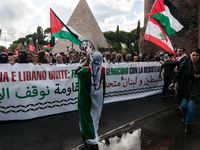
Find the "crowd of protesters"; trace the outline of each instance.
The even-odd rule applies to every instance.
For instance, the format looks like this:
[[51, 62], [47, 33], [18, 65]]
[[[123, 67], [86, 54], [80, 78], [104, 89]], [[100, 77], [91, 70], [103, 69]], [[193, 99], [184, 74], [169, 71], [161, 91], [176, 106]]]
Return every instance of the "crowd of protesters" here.
[[12, 63], [10, 64], [19, 63], [32, 63], [36, 64], [36, 63], [40, 64], [44, 63], [48, 64], [60, 64], [77, 63], [83, 63], [86, 59], [87, 57], [85, 52], [83, 52], [79, 54], [78, 52], [70, 51], [66, 54], [63, 52], [61, 52], [57, 54], [49, 53], [48, 51], [42, 50], [36, 55], [37, 54], [32, 54], [31, 52], [27, 52], [23, 50], [20, 50], [18, 53], [18, 55], [16, 55], [12, 52], [8, 52], [8, 54], [7, 54], [4, 52], [3, 51], [0, 55], [0, 63]]
[[[81, 63], [81, 64], [85, 62], [89, 56], [87, 56], [85, 52], [69, 51], [68, 51], [66, 55], [63, 51], [57, 54], [54, 54], [50, 52], [43, 50], [42, 50], [37, 54], [32, 54], [31, 52], [27, 52], [22, 50], [20, 50], [18, 54], [19, 55], [16, 55], [12, 52], [8, 52], [8, 54], [7, 54], [3, 51], [0, 55], [0, 63], [12, 63], [10, 64], [19, 63], [37, 63], [42, 64], [40, 63], [59, 64], [79, 63]], [[160, 51], [155, 55], [149, 55], [146, 53], [138, 55], [136, 51], [131, 54], [123, 54], [115, 52], [106, 52], [102, 53], [103, 57], [103, 63], [110, 63], [137, 62], [141, 62], [162, 61], [167, 60], [167, 53], [163, 54], [165, 53]]]
[[[102, 54], [103, 58], [103, 63], [114, 63], [118, 64], [118, 63], [141, 62], [151, 62], [156, 61], [161, 63], [162, 65], [159, 75], [160, 78], [161, 76], [162, 69], [164, 69], [164, 75], [163, 73], [164, 80], [164, 84], [162, 94], [162, 98], [166, 98], [166, 91], [170, 89], [170, 97], [174, 97], [173, 92], [173, 86], [175, 86], [175, 92], [178, 106], [180, 107], [176, 109], [181, 112], [183, 116], [182, 122], [186, 125], [185, 133], [191, 133], [191, 126], [194, 115], [195, 109], [196, 104], [200, 101], [200, 94], [199, 90], [200, 86], [200, 59], [199, 61], [200, 53], [200, 49], [196, 48], [192, 50], [191, 54], [187, 56], [183, 47], [179, 47], [176, 52], [176, 55], [169, 53], [160, 51], [155, 55], [148, 55], [147, 53], [141, 54], [137, 54], [137, 52], [133, 52], [132, 54], [123, 54], [115, 52], [105, 52]], [[18, 63], [23, 63], [44, 64], [42, 63], [54, 65], [59, 64], [68, 64], [79, 63], [83, 66], [89, 65], [90, 54], [86, 54], [85, 52], [69, 51], [66, 55], [63, 51], [57, 54], [49, 53], [48, 51], [42, 50], [36, 55], [32, 54], [32, 53], [21, 50], [17, 55], [11, 52], [6, 53], [4, 52], [0, 53], [0, 63], [9, 63], [13, 64]]]

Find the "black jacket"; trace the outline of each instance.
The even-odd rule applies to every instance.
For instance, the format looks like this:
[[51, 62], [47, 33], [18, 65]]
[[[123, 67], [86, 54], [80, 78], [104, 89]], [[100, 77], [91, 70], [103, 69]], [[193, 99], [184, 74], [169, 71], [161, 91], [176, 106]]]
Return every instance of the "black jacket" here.
[[180, 65], [189, 57], [185, 56], [184, 57], [179, 60], [180, 61], [167, 62], [166, 61], [165, 65], [176, 66], [177, 66], [177, 70], [178, 70]]
[[187, 91], [188, 83], [188, 77], [189, 79], [188, 70], [189, 58], [188, 58], [186, 59], [185, 60], [180, 66], [179, 64], [179, 68], [176, 73], [172, 82], [174, 82], [172, 83], [178, 82], [178, 86], [176, 98], [177, 100], [177, 104], [179, 104], [180, 105], [183, 98]]

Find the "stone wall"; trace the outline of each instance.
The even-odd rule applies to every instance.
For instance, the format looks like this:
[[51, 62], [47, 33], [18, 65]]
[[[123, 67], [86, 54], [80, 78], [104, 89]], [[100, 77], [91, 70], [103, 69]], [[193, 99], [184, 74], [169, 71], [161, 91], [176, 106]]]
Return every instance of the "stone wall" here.
[[198, 11], [199, 9], [199, 13], [198, 26], [199, 26], [198, 31], [198, 48], [200, 48], [200, 0], [198, 5], [199, 7]]
[[[182, 46], [186, 48], [186, 53], [190, 53], [189, 52], [192, 48], [200, 46], [199, 41], [200, 43], [200, 32], [199, 34], [200, 28], [199, 22], [200, 18], [200, 4], [199, 0], [186, 0], [182, 1], [178, 0], [170, 0], [173, 5], [179, 10], [182, 15], [185, 22], [185, 24], [184, 28], [180, 31], [174, 34], [170, 37], [171, 42], [174, 48], [177, 48]], [[160, 50], [164, 50], [158, 46], [148, 41], [144, 40], [143, 39], [144, 34], [146, 29], [146, 25], [148, 20], [149, 14], [155, 1], [156, 0], [145, 0], [144, 7], [144, 26], [142, 30], [141, 31], [140, 36], [139, 49], [140, 53], [156, 54], [156, 52]]]

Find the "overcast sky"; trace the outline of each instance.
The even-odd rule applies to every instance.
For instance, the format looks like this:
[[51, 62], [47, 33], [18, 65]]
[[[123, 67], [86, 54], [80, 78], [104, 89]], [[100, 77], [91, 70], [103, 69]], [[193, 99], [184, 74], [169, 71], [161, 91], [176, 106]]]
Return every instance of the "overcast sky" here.
[[[36, 32], [37, 27], [40, 26], [45, 30], [46, 28], [50, 27], [50, 6], [61, 20], [66, 24], [68, 21], [79, 1], [80, 0], [4, 0], [0, 0], [0, 29], [2, 29], [2, 32], [0, 40], [0, 45], [6, 46], [8, 48], [11, 43], [16, 40], [29, 34]], [[117, 24], [119, 26], [119, 30], [123, 30], [129, 32], [137, 27], [138, 19], [142, 28], [144, 21], [144, 0], [86, 0], [96, 20], [99, 25], [102, 32], [107, 31], [116, 31]], [[6, 42], [4, 41], [6, 37]]]

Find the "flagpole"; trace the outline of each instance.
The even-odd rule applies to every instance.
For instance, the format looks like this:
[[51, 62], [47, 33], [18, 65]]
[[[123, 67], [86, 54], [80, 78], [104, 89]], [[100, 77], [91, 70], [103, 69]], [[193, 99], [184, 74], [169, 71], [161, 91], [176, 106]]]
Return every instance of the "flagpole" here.
[[6, 40], [6, 34], [5, 37], [5, 46], [7, 49]]
[[7, 34], [13, 34], [11, 33], [2, 32], [1, 34], [5, 34], [5, 46], [7, 49], [6, 38]]

